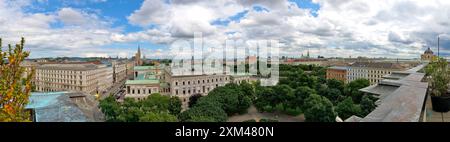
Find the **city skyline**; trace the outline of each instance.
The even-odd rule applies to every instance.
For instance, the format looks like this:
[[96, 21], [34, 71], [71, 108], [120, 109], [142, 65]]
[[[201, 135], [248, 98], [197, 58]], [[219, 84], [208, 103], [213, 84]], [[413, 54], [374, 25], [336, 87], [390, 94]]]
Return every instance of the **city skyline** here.
[[16, 44], [21, 37], [25, 37], [28, 45], [27, 50], [31, 51], [31, 58], [54, 57], [132, 57], [140, 44], [143, 55], [147, 58], [166, 58], [171, 52], [168, 46], [175, 40], [188, 40], [192, 39], [194, 32], [201, 32], [206, 40], [216, 40], [220, 41], [241, 39], [245, 41], [252, 40], [265, 40], [274, 39], [280, 41], [280, 56], [295, 57], [310, 51], [312, 57], [320, 56], [331, 57], [357, 57], [420, 58], [420, 54], [428, 47], [437, 53], [437, 38], [440, 34], [440, 55], [446, 57], [450, 56], [449, 47], [449, 18], [450, 12], [444, 8], [450, 6], [450, 2], [437, 0], [431, 1], [343, 1], [335, 2], [319, 0], [259, 1], [229, 1], [221, 0], [212, 2], [171, 0], [144, 0], [128, 1], [96, 0], [78, 1], [56, 0], [26, 0], [14, 1], [0, 0], [0, 36], [5, 44]]

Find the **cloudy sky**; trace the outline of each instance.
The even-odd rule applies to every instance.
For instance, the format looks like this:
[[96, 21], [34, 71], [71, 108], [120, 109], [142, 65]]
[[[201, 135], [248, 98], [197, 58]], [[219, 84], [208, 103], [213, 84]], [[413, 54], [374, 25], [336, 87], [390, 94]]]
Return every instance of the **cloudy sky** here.
[[309, 50], [313, 56], [321, 55], [328, 57], [345, 57], [352, 56], [416, 58], [429, 46], [437, 53], [437, 36], [441, 36], [441, 55], [450, 56], [450, 15], [450, 1], [446, 0], [329, 0], [244, 0], [237, 1], [227, 0], [74, 0], [0, 0], [0, 36], [5, 44], [18, 42], [23, 35], [27, 41], [26, 49], [31, 51], [31, 58], [44, 57], [59, 57], [66, 56], [89, 57], [96, 56], [131, 57], [135, 52], [139, 44], [147, 57], [163, 57], [171, 53], [168, 47], [172, 42], [181, 39], [192, 39], [194, 32], [201, 32], [206, 40], [213, 40], [224, 41], [228, 39], [257, 40], [280, 40], [281, 55], [298, 56]]

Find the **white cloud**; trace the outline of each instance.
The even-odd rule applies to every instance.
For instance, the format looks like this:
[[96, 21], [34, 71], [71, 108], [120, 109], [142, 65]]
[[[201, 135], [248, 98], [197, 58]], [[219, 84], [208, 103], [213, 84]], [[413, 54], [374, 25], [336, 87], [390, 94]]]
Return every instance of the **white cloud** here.
[[[228, 39], [256, 40], [261, 39], [278, 39], [282, 44], [282, 53], [298, 56], [308, 50], [315, 56], [319, 55], [332, 56], [358, 56], [419, 57], [427, 45], [435, 48], [437, 35], [442, 34], [446, 35], [450, 34], [450, 1], [442, 0], [425, 1], [421, 0], [379, 0], [375, 1], [353, 0], [332, 1], [328, 0], [312, 0], [321, 6], [314, 17], [309, 9], [298, 8], [295, 3], [284, 0], [269, 1], [263, 0], [247, 0], [235, 1], [221, 0], [211, 1], [189, 0], [145, 0], [139, 8], [126, 17], [131, 25], [143, 27], [141, 31], [125, 33], [111, 27], [113, 21], [102, 16], [100, 12], [93, 12], [82, 9], [71, 8], [69, 3], [55, 12], [43, 13], [27, 13], [23, 11], [23, 7], [31, 5], [29, 0], [13, 1], [0, 0], [0, 36], [7, 41], [18, 41], [19, 36], [26, 36], [31, 48], [43, 51], [55, 52], [55, 54], [83, 54], [74, 52], [83, 50], [94, 51], [93, 53], [131, 55], [133, 51], [128, 51], [116, 49], [105, 51], [99, 47], [113, 43], [142, 42], [149, 42], [166, 45], [178, 39], [190, 39], [195, 32], [202, 32], [206, 39], [224, 41]], [[216, 25], [211, 23], [218, 20], [222, 21], [231, 20], [228, 18], [246, 10], [249, 11], [238, 21], [232, 21], [227, 25]], [[255, 11], [252, 6], [263, 6], [268, 11]], [[73, 1], [73, 3], [102, 2], [107, 0], [92, 0], [90, 1]], [[63, 27], [52, 27], [52, 25], [59, 22], [63, 23]], [[158, 51], [164, 54], [169, 49], [165, 51]]]

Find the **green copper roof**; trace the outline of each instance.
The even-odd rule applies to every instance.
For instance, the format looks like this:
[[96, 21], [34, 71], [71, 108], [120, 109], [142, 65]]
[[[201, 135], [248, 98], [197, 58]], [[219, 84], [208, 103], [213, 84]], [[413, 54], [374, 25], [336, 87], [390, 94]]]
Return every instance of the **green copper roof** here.
[[135, 66], [134, 69], [135, 71], [140, 70], [146, 70], [155, 69], [155, 67], [153, 66]]
[[125, 84], [128, 85], [141, 85], [154, 84], [158, 84], [160, 83], [159, 80], [127, 80]]

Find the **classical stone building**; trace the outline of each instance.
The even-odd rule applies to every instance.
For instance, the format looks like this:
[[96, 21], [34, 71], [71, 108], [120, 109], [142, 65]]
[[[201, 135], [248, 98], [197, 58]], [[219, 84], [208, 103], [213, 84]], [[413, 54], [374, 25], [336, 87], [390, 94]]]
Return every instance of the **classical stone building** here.
[[233, 82], [239, 84], [245, 81], [249, 82], [257, 80], [246, 74], [227, 75], [229, 74], [194, 74], [196, 73], [188, 74], [181, 74], [174, 70], [169, 67], [161, 66], [135, 66], [135, 71], [134, 80], [127, 80], [126, 85], [126, 97], [134, 98], [140, 100], [145, 98], [153, 93], [160, 93], [164, 95], [175, 96], [179, 97], [182, 101], [182, 105], [184, 109], [188, 107], [189, 97], [196, 94], [207, 95], [211, 91], [216, 88]]
[[421, 60], [424, 61], [431, 61], [435, 56], [433, 52], [429, 47], [424, 53], [424, 54], [421, 55]]
[[127, 66], [126, 62], [122, 61], [111, 61], [111, 63], [113, 70], [113, 83], [118, 83], [126, 80], [127, 78]]
[[37, 91], [44, 92], [67, 91], [83, 92], [89, 94], [93, 94], [105, 92], [106, 90], [110, 88], [113, 82], [113, 68], [104, 64], [97, 62], [72, 62], [68, 63], [50, 63], [41, 65], [36, 68], [36, 74], [35, 78], [36, 86]]
[[406, 64], [387, 62], [356, 62], [354, 63], [348, 67], [347, 78], [347, 83], [361, 78], [368, 79], [372, 85], [377, 83], [383, 79], [382, 76], [390, 74], [394, 71], [402, 71], [408, 69], [409, 65], [410, 64]]

